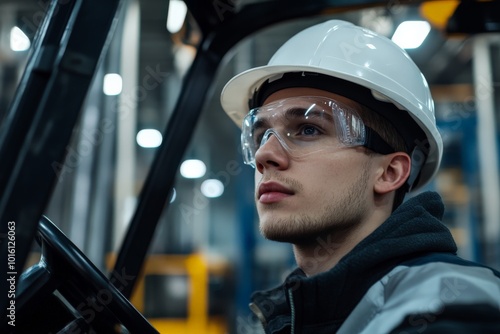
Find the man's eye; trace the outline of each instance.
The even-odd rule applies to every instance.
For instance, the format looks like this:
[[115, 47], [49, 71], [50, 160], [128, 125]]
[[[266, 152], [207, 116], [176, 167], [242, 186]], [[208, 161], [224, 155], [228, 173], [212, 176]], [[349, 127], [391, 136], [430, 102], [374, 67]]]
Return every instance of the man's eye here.
[[300, 127], [299, 131], [298, 131], [300, 135], [309, 136], [313, 136], [321, 134], [321, 132], [319, 128], [313, 125], [302, 125], [304, 126]]
[[254, 132], [252, 136], [253, 138], [254, 144], [256, 148], [259, 148], [263, 138], [264, 132], [265, 131], [258, 131]]

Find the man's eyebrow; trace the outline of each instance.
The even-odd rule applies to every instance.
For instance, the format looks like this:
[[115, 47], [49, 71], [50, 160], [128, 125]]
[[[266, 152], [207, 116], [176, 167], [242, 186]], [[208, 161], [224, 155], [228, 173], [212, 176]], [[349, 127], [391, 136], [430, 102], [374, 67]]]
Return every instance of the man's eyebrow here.
[[269, 123], [267, 119], [265, 118], [258, 118], [253, 124], [252, 128], [252, 132], [262, 128], [270, 127], [268, 125]]
[[[310, 108], [296, 107], [289, 107], [284, 112], [283, 118], [288, 120], [307, 117], [310, 118], [324, 118], [329, 121], [333, 123], [333, 117], [331, 113], [327, 112], [320, 108], [308, 107]], [[263, 128], [267, 128], [271, 127], [269, 124], [269, 119], [265, 117], [260, 117], [253, 123], [252, 130], [254, 131]]]
[[331, 114], [322, 109], [311, 106], [307, 109], [300, 107], [292, 107], [286, 110], [285, 113], [285, 118], [288, 119], [301, 117], [301, 118], [305, 117], [309, 117], [324, 118], [332, 122], [333, 118]]

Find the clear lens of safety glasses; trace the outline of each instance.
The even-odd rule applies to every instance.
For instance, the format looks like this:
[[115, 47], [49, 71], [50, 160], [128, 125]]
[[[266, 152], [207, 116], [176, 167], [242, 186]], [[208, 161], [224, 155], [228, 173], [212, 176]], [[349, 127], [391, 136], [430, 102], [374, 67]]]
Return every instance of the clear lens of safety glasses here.
[[331, 99], [323, 97], [296, 97], [283, 99], [251, 110], [243, 120], [241, 141], [245, 163], [255, 167], [255, 155], [258, 149], [267, 143], [274, 136], [291, 157], [300, 158], [316, 152], [341, 146], [363, 146], [366, 142], [366, 129], [361, 119], [353, 108]]

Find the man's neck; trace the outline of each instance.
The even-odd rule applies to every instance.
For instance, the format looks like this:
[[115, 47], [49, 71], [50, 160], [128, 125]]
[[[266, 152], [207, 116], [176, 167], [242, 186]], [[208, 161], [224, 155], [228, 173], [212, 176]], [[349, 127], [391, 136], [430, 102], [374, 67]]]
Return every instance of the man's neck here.
[[333, 267], [360, 242], [370, 234], [388, 218], [388, 215], [382, 215], [372, 214], [370, 221], [361, 223], [345, 229], [333, 231], [317, 237], [316, 239], [308, 242], [294, 244], [293, 247], [295, 258], [298, 265], [304, 272], [308, 276], [312, 276], [329, 270]]

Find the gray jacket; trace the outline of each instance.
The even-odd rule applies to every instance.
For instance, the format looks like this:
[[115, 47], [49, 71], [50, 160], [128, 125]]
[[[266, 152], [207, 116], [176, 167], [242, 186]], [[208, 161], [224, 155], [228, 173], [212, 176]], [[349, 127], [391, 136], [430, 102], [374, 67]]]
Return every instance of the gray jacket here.
[[440, 196], [433, 192], [426, 192], [409, 200], [402, 205], [375, 231], [360, 243], [331, 270], [309, 278], [299, 269], [290, 274], [282, 285], [270, 290], [253, 293], [251, 308], [261, 321], [266, 333], [312, 333], [316, 334], [331, 333], [365, 333], [370, 334], [393, 333], [500, 333], [500, 273], [490, 268], [459, 258], [456, 254], [457, 249], [449, 230], [440, 222], [444, 209]]

